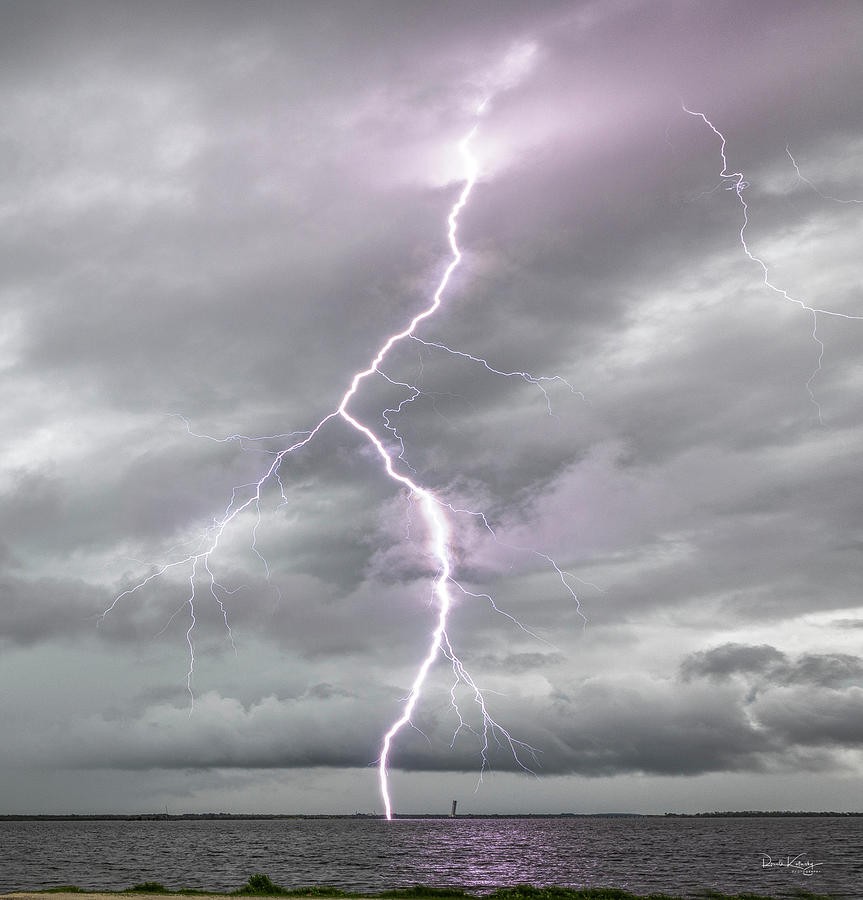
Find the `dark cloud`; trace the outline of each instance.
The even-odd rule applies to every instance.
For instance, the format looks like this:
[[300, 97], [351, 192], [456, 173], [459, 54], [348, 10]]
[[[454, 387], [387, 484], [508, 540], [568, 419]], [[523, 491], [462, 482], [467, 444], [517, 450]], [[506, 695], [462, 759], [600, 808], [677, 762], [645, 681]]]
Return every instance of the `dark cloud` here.
[[[27, 579], [8, 574], [0, 577], [0, 590], [3, 600], [0, 610], [0, 633], [3, 641], [27, 645], [48, 640], [74, 641], [85, 632], [95, 630], [96, 618], [93, 611], [98, 600], [91, 588], [85, 582], [52, 578]], [[103, 592], [102, 599], [106, 605], [111, 599]]]
[[847, 654], [802, 654], [794, 659], [770, 645], [755, 645], [727, 644], [712, 649], [691, 654], [681, 662], [680, 671], [684, 680], [690, 681], [696, 678], [708, 678], [718, 681], [725, 681], [735, 675], [762, 678], [776, 685], [791, 685], [798, 684], [829, 688], [842, 688], [858, 684], [863, 678], [863, 659]]
[[841, 688], [860, 684], [863, 679], [863, 662], [860, 658], [846, 654], [825, 655], [805, 654], [799, 658], [787, 674], [789, 683], [811, 684], [824, 687]]
[[[495, 732], [485, 752], [488, 767], [501, 771], [521, 771], [512, 750], [526, 767], [545, 775], [575, 775], [595, 778], [627, 774], [689, 776], [727, 772], [789, 772], [801, 767], [824, 772], [841, 765], [832, 752], [839, 747], [860, 748], [860, 687], [826, 691], [821, 683], [789, 688], [781, 680], [756, 699], [741, 692], [694, 689], [676, 693], [668, 683], [644, 682], [632, 687], [619, 682], [592, 680], [568, 692], [538, 703], [525, 697], [510, 698], [509, 707], [528, 729], [513, 733], [513, 748], [503, 731]], [[67, 735], [64, 752], [65, 763], [91, 768], [143, 769], [361, 767], [374, 763], [367, 749], [377, 745], [387, 703], [381, 691], [358, 693], [340, 685], [318, 683], [294, 697], [263, 696], [244, 704], [209, 692], [198, 699], [192, 725], [181, 702], [150, 703], [135, 719], [126, 714], [92, 716]], [[417, 730], [405, 736], [393, 754], [393, 767], [409, 771], [470, 772], [482, 764], [484, 740], [480, 732], [456, 731], [457, 718], [435, 701], [416, 719]], [[343, 726], [346, 719], [353, 723], [349, 733]]]
[[731, 675], [742, 674], [748, 675], [775, 672], [780, 668], [785, 668], [787, 658], [785, 654], [770, 645], [751, 646], [736, 644], [727, 644], [710, 650], [697, 652], [684, 659], [680, 667], [681, 674], [686, 681], [701, 677], [706, 677], [721, 681], [728, 679]]

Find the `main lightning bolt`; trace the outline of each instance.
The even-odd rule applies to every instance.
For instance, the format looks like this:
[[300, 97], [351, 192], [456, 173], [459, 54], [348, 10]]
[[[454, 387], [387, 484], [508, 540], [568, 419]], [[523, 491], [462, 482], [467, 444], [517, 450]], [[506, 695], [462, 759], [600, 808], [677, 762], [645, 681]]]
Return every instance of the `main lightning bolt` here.
[[[762, 270], [763, 284], [786, 301], [796, 305], [811, 316], [812, 326], [812, 338], [817, 347], [817, 365], [805, 383], [810, 400], [816, 409], [819, 421], [823, 424], [822, 411], [812, 389], [813, 382], [822, 370], [825, 348], [818, 333], [819, 315], [854, 321], [863, 321], [863, 316], [846, 314], [834, 310], [816, 307], [793, 295], [784, 288], [778, 286], [771, 280], [770, 269], [763, 259], [752, 252], [746, 238], [746, 230], [749, 223], [749, 208], [743, 192], [750, 186], [743, 172], [730, 172], [726, 152], [727, 143], [725, 136], [704, 113], [691, 110], [681, 101], [681, 108], [689, 115], [699, 119], [719, 138], [722, 167], [719, 176], [722, 180], [731, 182], [728, 189], [735, 193], [742, 210], [742, 222], [738, 233], [741, 246], [746, 256]], [[794, 158], [786, 146], [786, 154], [789, 156], [799, 178], [820, 193], [811, 182], [804, 178]], [[835, 198], [822, 194], [826, 199], [837, 200]], [[839, 200], [838, 202], [860, 202]]]
[[[233, 642], [222, 597], [232, 592], [217, 581], [209, 563], [229, 525], [247, 510], [256, 515], [250, 548], [262, 561], [269, 580], [269, 567], [255, 545], [261, 517], [260, 503], [265, 485], [272, 479], [277, 481], [283, 502], [287, 500], [279, 471], [284, 458], [307, 445], [330, 421], [341, 418], [366, 439], [379, 456], [388, 477], [417, 499], [429, 536], [429, 548], [437, 570], [432, 583], [438, 614], [425, 654], [417, 670], [401, 712], [383, 736], [378, 762], [379, 785], [387, 819], [393, 818], [387, 771], [394, 740], [404, 727], [410, 724], [428, 674], [440, 654], [450, 662], [455, 680], [449, 694], [458, 720], [452, 743], [462, 728], [477, 732], [462, 718], [454, 691], [461, 683], [472, 695], [482, 719], [480, 780], [485, 769], [491, 740], [508, 746], [522, 769], [530, 771], [518, 754], [527, 753], [535, 759], [536, 749], [516, 739], [492, 718], [483, 694], [456, 653], [447, 630], [453, 587], [466, 596], [488, 600], [492, 607], [532, 636], [538, 637], [498, 606], [490, 595], [470, 592], [454, 578], [451, 553], [452, 531], [449, 514], [477, 517], [495, 540], [499, 538], [484, 513], [455, 507], [419, 483], [414, 469], [406, 462], [404, 444], [389, 416], [422, 394], [418, 388], [392, 379], [380, 368], [393, 346], [407, 338], [478, 363], [494, 374], [519, 378], [539, 388], [552, 415], [546, 384], [556, 381], [565, 384], [571, 392], [584, 397], [560, 376], [535, 376], [522, 371], [506, 372], [492, 366], [487, 360], [437, 343], [421, 341], [414, 331], [440, 308], [446, 288], [463, 257], [456, 240], [458, 215], [465, 206], [478, 177], [479, 164], [469, 148], [478, 126], [474, 126], [457, 144], [466, 169], [463, 187], [447, 217], [447, 235], [451, 256], [428, 306], [414, 316], [406, 327], [388, 336], [367, 367], [355, 373], [338, 405], [308, 431], [257, 438], [237, 434], [222, 438], [194, 434], [188, 421], [180, 416], [190, 434], [220, 442], [236, 441], [246, 451], [256, 442], [283, 440], [289, 445], [277, 451], [261, 449], [273, 458], [258, 480], [234, 487], [225, 511], [204, 533], [196, 549], [180, 559], [160, 565], [144, 579], [116, 596], [99, 620], [111, 613], [120, 601], [177, 567], [188, 566], [190, 591], [183, 605], [188, 607], [190, 624], [186, 632], [190, 663], [185, 682], [191, 698], [190, 716], [194, 708], [193, 678], [195, 666], [194, 630], [195, 624], [196, 580], [205, 572], [211, 595], [218, 604]], [[384, 411], [384, 424], [397, 440], [401, 451], [395, 458], [374, 431], [351, 413], [350, 405], [366, 378], [380, 374], [390, 383], [406, 388], [413, 394], [393, 409]], [[579, 600], [568, 579], [581, 580], [562, 569], [550, 556], [532, 548], [498, 543], [538, 557], [551, 566], [582, 616]], [[397, 462], [403, 462], [415, 477], [410, 477], [397, 469]]]

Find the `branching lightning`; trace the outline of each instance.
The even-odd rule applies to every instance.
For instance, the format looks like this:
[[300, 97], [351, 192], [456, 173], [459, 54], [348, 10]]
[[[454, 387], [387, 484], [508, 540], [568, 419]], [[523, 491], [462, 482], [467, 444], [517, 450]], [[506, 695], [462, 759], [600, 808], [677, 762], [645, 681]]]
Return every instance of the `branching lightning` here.
[[[389, 782], [389, 766], [394, 743], [405, 725], [410, 727], [431, 668], [441, 655], [450, 663], [453, 679], [449, 694], [456, 721], [452, 746], [463, 729], [477, 735], [480, 746], [480, 781], [493, 743], [510, 749], [517, 764], [526, 772], [537, 759], [538, 749], [514, 737], [493, 718], [486, 701], [487, 692], [479, 687], [458, 655], [448, 628], [454, 590], [471, 599], [484, 601], [533, 639], [545, 640], [497, 605], [492, 595], [468, 590], [457, 578], [453, 568], [453, 520], [461, 515], [473, 518], [503, 547], [537, 557], [551, 568], [586, 623], [573, 582], [599, 589], [562, 568], [551, 556], [533, 548], [503, 542], [485, 513], [459, 506], [420, 483], [418, 472], [407, 461], [405, 443], [395, 421], [408, 405], [427, 393], [415, 385], [392, 377], [382, 368], [393, 347], [407, 339], [426, 349], [470, 361], [497, 376], [520, 379], [541, 391], [549, 416], [554, 416], [548, 389], [553, 384], [561, 385], [585, 401], [585, 396], [560, 375], [538, 376], [525, 371], [500, 369], [485, 358], [419, 337], [416, 329], [439, 310], [453, 274], [463, 259], [456, 239], [459, 214], [466, 205], [479, 175], [479, 164], [469, 148], [477, 129], [475, 125], [457, 145], [466, 169], [462, 188], [446, 219], [450, 259], [427, 306], [411, 318], [407, 326], [388, 335], [366, 368], [354, 373], [338, 404], [309, 430], [255, 437], [238, 433], [221, 438], [196, 433], [187, 419], [178, 415], [190, 435], [220, 443], [236, 442], [243, 451], [260, 453], [269, 459], [258, 479], [235, 486], [221, 515], [206, 529], [195, 549], [159, 566], [135, 584], [118, 594], [100, 616], [102, 620], [124, 600], [173, 570], [183, 570], [188, 574], [189, 594], [171, 618], [187, 608], [190, 620], [185, 635], [189, 651], [189, 665], [185, 680], [190, 699], [190, 716], [194, 708], [196, 594], [197, 581], [206, 577], [209, 592], [219, 609], [233, 647], [234, 642], [224, 598], [234, 593], [218, 581], [210, 564], [228, 528], [245, 512], [254, 515], [250, 546], [270, 580], [270, 567], [257, 545], [263, 491], [270, 482], [276, 482], [283, 504], [288, 502], [280, 470], [286, 458], [304, 448], [332, 421], [340, 419], [356, 431], [376, 453], [388, 478], [417, 502], [428, 535], [428, 547], [435, 569], [431, 587], [436, 610], [435, 623], [399, 714], [382, 737], [377, 763], [379, 787], [387, 819], [393, 816]], [[818, 331], [819, 315], [861, 322], [863, 317], [813, 306], [774, 283], [767, 263], [752, 251], [747, 240], [749, 207], [744, 193], [749, 186], [743, 172], [729, 170], [725, 136], [704, 113], [681, 106], [687, 114], [702, 121], [720, 141], [721, 183], [734, 192], [743, 214], [738, 236], [745, 256], [760, 268], [764, 286], [812, 316], [812, 339], [817, 347], [817, 365], [805, 385], [821, 421], [821, 410], [813, 391], [813, 382], [822, 369], [825, 348]], [[390, 451], [372, 427], [356, 418], [350, 407], [365, 381], [375, 375], [407, 393], [395, 406], [382, 410], [383, 428], [396, 447]], [[458, 686], [465, 688], [477, 706], [482, 727], [476, 729], [464, 718], [457, 699]], [[803, 176], [789, 148], [785, 148], [799, 178], [825, 198], [847, 203], [825, 194]], [[274, 440], [286, 443], [280, 450], [270, 449]]]
[[792, 154], [788, 145], [786, 145], [785, 151], [794, 168], [799, 180], [811, 188], [816, 193], [824, 199], [843, 204], [863, 204], [863, 200], [857, 199], [848, 199], [838, 198], [825, 193], [809, 179], [803, 175], [795, 158]]
[[[309, 430], [262, 437], [235, 434], [222, 439], [194, 433], [188, 420], [180, 416], [190, 434], [220, 443], [237, 442], [242, 449], [268, 454], [270, 460], [259, 479], [234, 487], [225, 510], [205, 532], [196, 549], [177, 560], [160, 565], [146, 577], [117, 595], [99, 619], [103, 620], [123, 600], [174, 569], [187, 568], [190, 593], [181, 608], [188, 607], [190, 623], [185, 635], [190, 653], [186, 684], [191, 700], [190, 715], [194, 707], [193, 677], [195, 670], [194, 630], [195, 626], [196, 581], [205, 572], [210, 592], [220, 609], [233, 645], [233, 638], [222, 596], [232, 593], [217, 581], [210, 564], [228, 527], [247, 510], [255, 515], [250, 549], [260, 558], [269, 581], [270, 568], [256, 546], [263, 490], [271, 479], [277, 482], [283, 502], [287, 501], [279, 470], [285, 458], [308, 445], [327, 424], [338, 418], [351, 425], [375, 450], [388, 477], [417, 501], [428, 533], [428, 545], [437, 570], [431, 583], [437, 611], [436, 623], [400, 713], [383, 736], [377, 765], [380, 790], [387, 819], [393, 818], [387, 770], [394, 742], [403, 727], [410, 725], [428, 675], [439, 654], [451, 663], [454, 680], [450, 695], [457, 722], [452, 743], [463, 728], [479, 736], [482, 780], [492, 740], [510, 749], [519, 767], [530, 772], [522, 757], [536, 758], [537, 749], [515, 738], [490, 715], [485, 696], [460, 659], [447, 630], [453, 587], [467, 597], [487, 600], [492, 607], [532, 637], [539, 637], [515, 618], [498, 607], [491, 595], [474, 593], [462, 586], [454, 576], [451, 550], [453, 543], [451, 516], [466, 515], [480, 519], [486, 530], [497, 540], [497, 534], [484, 513], [456, 507], [419, 483], [417, 474], [405, 458], [405, 443], [391, 419], [424, 393], [418, 387], [389, 377], [381, 368], [392, 347], [407, 339], [475, 362], [496, 375], [520, 378], [542, 391], [549, 414], [553, 414], [546, 386], [553, 382], [565, 385], [575, 395], [584, 396], [560, 376], [535, 376], [523, 371], [504, 371], [491, 365], [488, 361], [437, 342], [422, 341], [414, 331], [439, 309], [452, 275], [463, 258], [456, 240], [458, 215], [465, 206], [478, 177], [478, 163], [470, 149], [477, 125], [458, 144], [465, 168], [465, 179], [459, 195], [447, 217], [447, 236], [451, 257], [427, 307], [415, 315], [406, 327], [389, 335], [367, 367], [355, 373], [338, 405]], [[363, 382], [374, 374], [409, 393], [396, 407], [383, 411], [384, 428], [392, 435], [400, 451], [391, 453], [377, 434], [349, 410]], [[458, 685], [464, 686], [476, 702], [483, 725], [478, 732], [463, 718], [455, 696]], [[578, 597], [569, 580], [578, 580], [563, 569], [548, 555], [528, 547], [511, 548], [537, 556], [551, 566], [582, 616]], [[279, 450], [268, 450], [264, 442], [283, 440], [289, 445]], [[402, 463], [411, 475], [399, 470]]]
[[542, 393], [545, 399], [549, 415], [554, 416], [550, 399], [543, 382], [557, 382], [566, 386], [572, 394], [576, 394], [587, 403], [584, 393], [577, 390], [565, 379], [560, 376], [535, 376], [529, 373], [521, 371], [504, 372], [493, 367], [488, 361], [465, 352], [452, 349], [444, 343], [424, 341], [411, 333], [410, 338], [423, 346], [438, 348], [452, 355], [467, 359], [479, 364], [491, 373], [506, 377], [519, 377], [527, 383], [537, 386]]
[[[822, 369], [825, 347], [818, 333], [819, 316], [826, 316], [855, 321], [863, 321], [863, 316], [851, 315], [824, 308], [814, 307], [775, 284], [771, 279], [769, 267], [763, 259], [753, 253], [748, 244], [745, 233], [749, 222], [749, 208], [743, 192], [750, 186], [743, 172], [730, 172], [726, 152], [726, 139], [724, 135], [704, 113], [688, 109], [685, 103], [681, 103], [682, 109], [689, 115], [700, 119], [720, 139], [720, 154], [722, 162], [722, 168], [719, 175], [723, 182], [731, 182], [727, 189], [734, 191], [742, 209], [742, 223], [738, 233], [741, 246], [746, 256], [761, 268], [764, 285], [784, 299], [810, 314], [812, 323], [812, 338], [817, 347], [817, 365], [805, 383], [810, 400], [816, 409], [819, 421], [823, 424], [822, 411], [813, 391], [813, 383]], [[827, 199], [837, 200], [822, 193], [809, 181], [801, 173], [787, 146], [786, 153], [793, 164], [799, 178]], [[860, 202], [859, 201], [841, 201], [837, 202]]]

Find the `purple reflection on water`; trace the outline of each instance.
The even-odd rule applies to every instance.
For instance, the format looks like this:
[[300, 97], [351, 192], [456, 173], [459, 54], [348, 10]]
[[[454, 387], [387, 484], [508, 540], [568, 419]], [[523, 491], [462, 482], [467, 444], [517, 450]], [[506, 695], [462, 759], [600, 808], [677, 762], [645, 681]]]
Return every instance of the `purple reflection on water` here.
[[[856, 900], [863, 900], [863, 818], [782, 818], [684, 819], [658, 818], [601, 818], [406, 820], [337, 819], [192, 821], [0, 822], [0, 890], [8, 891], [70, 883], [93, 889], [121, 889], [142, 881], [159, 881], [172, 888], [184, 887], [224, 891], [236, 889], [255, 873], [264, 873], [285, 887], [327, 884], [353, 891], [377, 891], [419, 883], [437, 886], [462, 886], [477, 893], [517, 883], [579, 887], [617, 886], [641, 895], [656, 892], [694, 896], [708, 889], [729, 893], [760, 893], [779, 897], [803, 890]], [[785, 867], [762, 867], [763, 853], [776, 858], [800, 853], [819, 866], [812, 878]]]

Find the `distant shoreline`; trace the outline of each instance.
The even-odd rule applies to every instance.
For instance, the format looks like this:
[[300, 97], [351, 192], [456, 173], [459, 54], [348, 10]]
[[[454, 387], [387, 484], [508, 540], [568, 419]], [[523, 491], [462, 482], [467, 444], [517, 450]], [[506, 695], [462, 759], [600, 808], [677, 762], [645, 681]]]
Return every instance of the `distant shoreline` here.
[[[0, 814], [0, 821], [228, 821], [255, 820], [385, 820], [384, 815], [360, 813], [350, 814], [286, 814], [226, 813], [141, 813], [137, 814]], [[842, 818], [863, 816], [863, 812], [809, 811], [713, 811], [715, 812], [650, 814], [628, 813], [538, 813], [460, 814], [455, 817], [462, 820], [529, 819], [664, 818], [730, 818], [833, 817]], [[449, 814], [427, 813], [393, 815], [395, 819], [450, 820]]]

